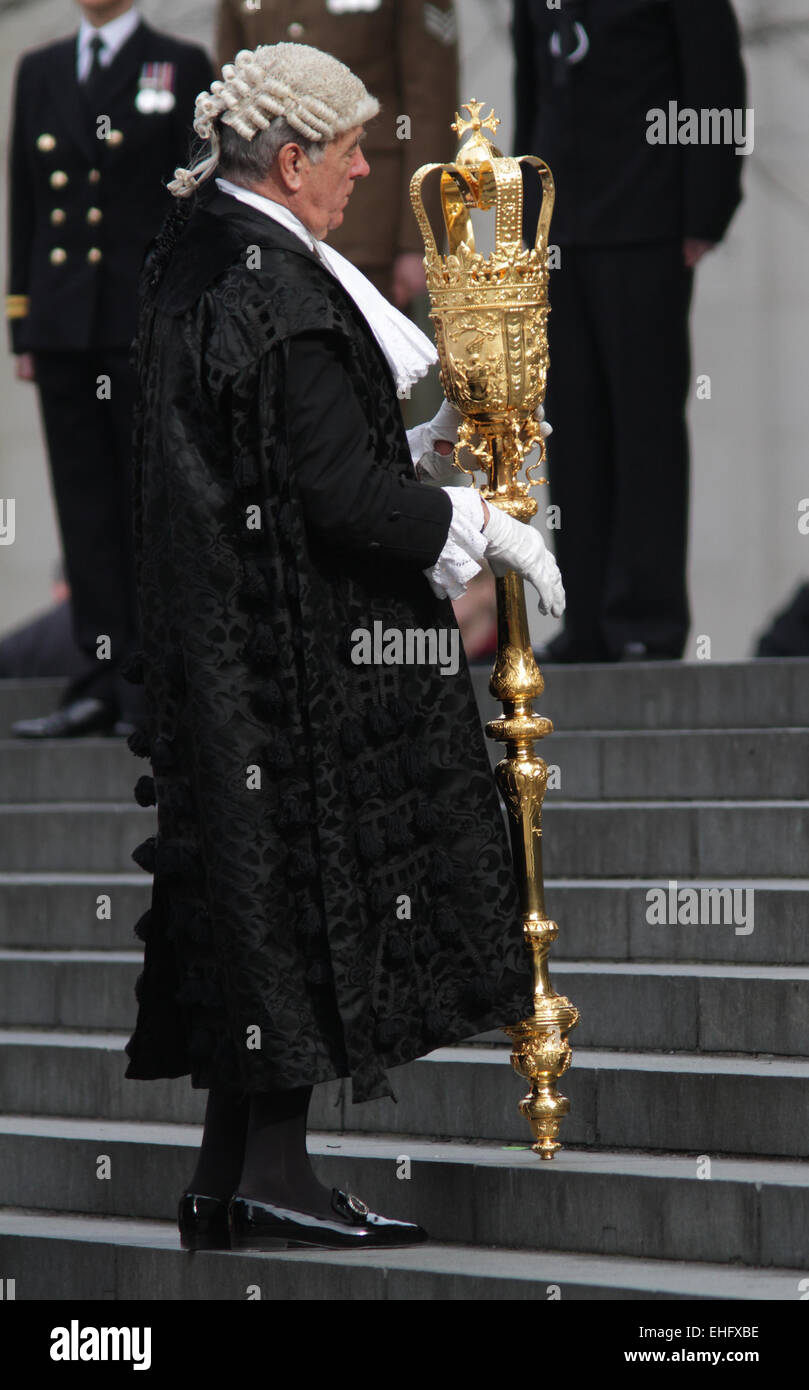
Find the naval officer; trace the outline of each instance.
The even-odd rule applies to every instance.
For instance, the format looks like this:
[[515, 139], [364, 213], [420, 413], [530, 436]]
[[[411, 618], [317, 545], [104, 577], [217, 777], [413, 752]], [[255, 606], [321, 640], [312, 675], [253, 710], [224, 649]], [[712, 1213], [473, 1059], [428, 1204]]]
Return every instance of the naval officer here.
[[158, 230], [172, 201], [164, 184], [188, 155], [195, 96], [213, 80], [210, 61], [202, 48], [159, 33], [144, 22], [131, 0], [79, 0], [81, 20], [78, 34], [24, 54], [17, 69], [9, 175], [10, 245], [6, 310], [18, 379], [36, 383], [71, 599], [76, 640], [86, 659], [86, 669], [67, 685], [58, 709], [43, 718], [19, 720], [12, 732], [26, 737], [63, 737], [107, 731], [127, 734], [140, 715], [140, 691], [122, 678], [121, 667], [138, 643], [131, 526], [130, 451], [133, 417], [133, 376], [127, 356], [136, 325], [138, 277], [145, 248]]

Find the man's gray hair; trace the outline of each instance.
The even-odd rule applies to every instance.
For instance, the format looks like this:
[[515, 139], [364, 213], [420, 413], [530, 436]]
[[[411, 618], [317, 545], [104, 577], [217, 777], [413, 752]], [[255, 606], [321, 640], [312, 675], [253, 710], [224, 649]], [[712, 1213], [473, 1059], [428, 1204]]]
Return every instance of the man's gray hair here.
[[265, 129], [260, 131], [250, 140], [246, 140], [230, 126], [222, 123], [220, 129], [221, 151], [217, 174], [235, 183], [248, 187], [265, 179], [283, 146], [292, 142], [300, 147], [314, 165], [323, 158], [327, 142], [308, 139], [290, 125], [282, 115], [273, 119]]

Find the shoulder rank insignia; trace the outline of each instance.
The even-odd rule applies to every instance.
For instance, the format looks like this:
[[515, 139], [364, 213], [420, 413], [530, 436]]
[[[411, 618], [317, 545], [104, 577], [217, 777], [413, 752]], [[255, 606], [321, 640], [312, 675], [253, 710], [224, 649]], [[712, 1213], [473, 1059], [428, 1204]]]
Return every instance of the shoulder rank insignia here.
[[141, 70], [135, 102], [137, 109], [143, 114], [165, 114], [171, 111], [176, 103], [174, 92], [176, 64], [152, 62], [144, 64]]
[[380, 8], [381, 0], [326, 0], [326, 8], [330, 13], [337, 14], [365, 12], [371, 12]]
[[452, 6], [447, 9], [443, 9], [433, 3], [425, 3], [423, 9], [425, 30], [445, 45], [451, 45], [457, 41], [457, 24], [455, 12]]

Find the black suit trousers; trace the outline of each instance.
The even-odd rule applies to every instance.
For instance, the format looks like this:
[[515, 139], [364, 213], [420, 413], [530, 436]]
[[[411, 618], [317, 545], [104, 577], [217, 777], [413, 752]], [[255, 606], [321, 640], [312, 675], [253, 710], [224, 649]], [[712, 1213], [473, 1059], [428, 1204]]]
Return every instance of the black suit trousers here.
[[125, 347], [82, 351], [48, 351], [35, 353], [37, 385], [68, 583], [70, 587], [75, 641], [88, 661], [84, 674], [74, 679], [63, 696], [63, 704], [84, 694], [107, 700], [126, 717], [137, 718], [142, 713], [141, 690], [121, 677], [119, 666], [139, 645], [132, 525], [132, 479], [131, 448], [135, 379]]
[[551, 271], [549, 331], [550, 368], [545, 412], [555, 431], [548, 444], [551, 501], [561, 508], [560, 528], [553, 537], [567, 597], [566, 632], [572, 637], [617, 655], [626, 643], [639, 640], [657, 651], [681, 656], [690, 622], [686, 582], [689, 456], [685, 412], [690, 377], [689, 318], [693, 273], [684, 267], [681, 240], [642, 244], [593, 247], [561, 247], [560, 267]]

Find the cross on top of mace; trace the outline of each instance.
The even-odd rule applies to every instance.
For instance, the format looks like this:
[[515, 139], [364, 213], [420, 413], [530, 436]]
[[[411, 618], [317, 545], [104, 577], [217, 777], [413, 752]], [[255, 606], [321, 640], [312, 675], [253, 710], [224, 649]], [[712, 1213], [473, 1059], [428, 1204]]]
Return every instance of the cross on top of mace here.
[[465, 119], [456, 111], [455, 120], [450, 127], [459, 137], [469, 130], [479, 131], [483, 128], [488, 128], [493, 134], [501, 122], [495, 115], [492, 107], [488, 116], [481, 120], [480, 113], [484, 104], [472, 98], [469, 103], [462, 104], [470, 115], [470, 120]]

